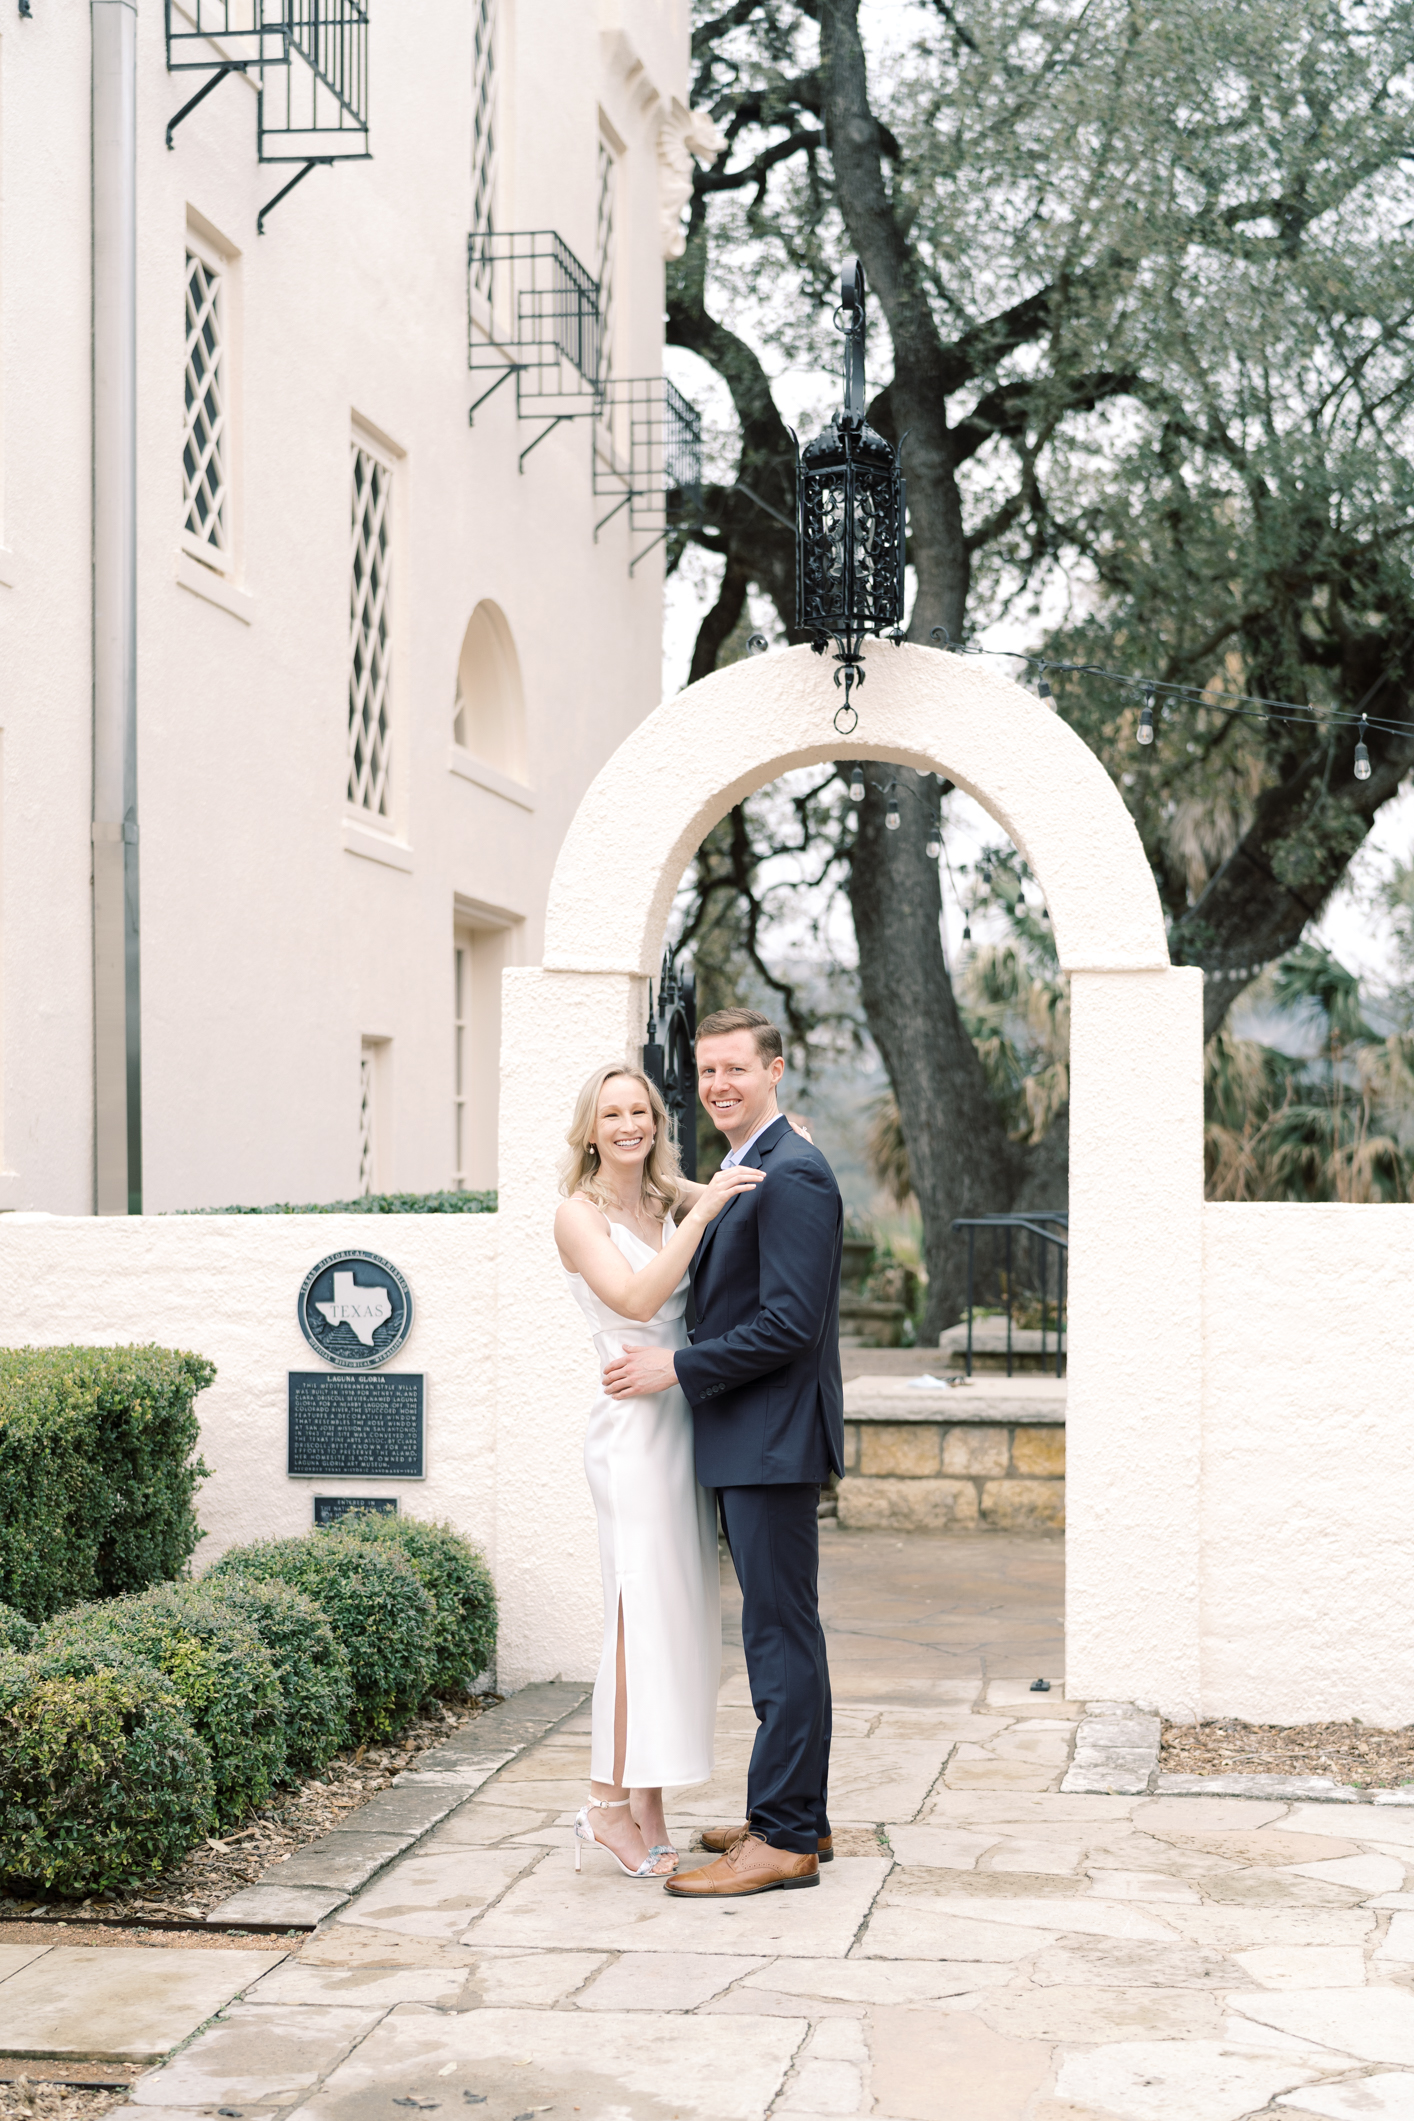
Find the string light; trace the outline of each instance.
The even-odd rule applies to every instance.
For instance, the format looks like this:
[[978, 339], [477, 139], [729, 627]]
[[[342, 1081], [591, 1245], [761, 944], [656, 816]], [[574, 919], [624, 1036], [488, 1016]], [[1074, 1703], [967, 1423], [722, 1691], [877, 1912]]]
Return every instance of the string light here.
[[[1037, 694], [1051, 698], [1047, 671], [1095, 677], [1128, 689], [1142, 687], [1143, 697], [1136, 740], [1144, 745], [1154, 742], [1153, 709], [1157, 694], [1174, 703], [1212, 708], [1234, 716], [1266, 722], [1292, 722], [1322, 731], [1358, 726], [1359, 736], [1355, 751], [1354, 769], [1357, 779], [1369, 779], [1371, 765], [1365, 739], [1369, 728], [1407, 738], [1409, 723], [1367, 717], [1366, 712], [1325, 708], [1259, 695], [1238, 694], [1116, 672], [1088, 663], [1051, 662], [1028, 652], [991, 649], [953, 640], [945, 626], [931, 628], [931, 638], [951, 654], [988, 655], [1019, 661], [1042, 672]], [[1384, 679], [1378, 679], [1367, 699]]]
[[900, 814], [896, 791], [897, 784], [894, 780], [889, 782], [886, 792], [886, 804], [884, 820], [885, 828], [890, 831], [899, 831], [901, 823]]
[[848, 790], [851, 801], [859, 804], [865, 800], [866, 786], [862, 767], [857, 764], [852, 767]]
[[1043, 660], [1039, 666], [1037, 690], [1037, 696], [1041, 701], [1054, 703], [1054, 696], [1046, 674], [1047, 666]]
[[765, 635], [759, 632], [754, 632], [749, 637], [747, 643], [748, 653], [755, 657], [768, 653], [769, 643]]
[[940, 856], [942, 849], [939, 826], [935, 823], [929, 828], [929, 833], [925, 846], [925, 855], [931, 859], [936, 859]]

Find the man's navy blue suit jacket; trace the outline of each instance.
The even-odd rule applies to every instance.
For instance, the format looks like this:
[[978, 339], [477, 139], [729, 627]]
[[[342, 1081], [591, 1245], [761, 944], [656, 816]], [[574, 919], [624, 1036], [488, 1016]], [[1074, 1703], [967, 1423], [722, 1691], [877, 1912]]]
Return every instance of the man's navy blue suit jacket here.
[[733, 1198], [708, 1227], [690, 1269], [696, 1314], [691, 1346], [676, 1353], [676, 1374], [694, 1413], [696, 1471], [702, 1485], [713, 1488], [826, 1481], [830, 1469], [843, 1473], [843, 1408], [838, 1319], [843, 1210], [836, 1180], [824, 1156], [781, 1117], [761, 1134], [743, 1161], [767, 1171], [763, 1184]]

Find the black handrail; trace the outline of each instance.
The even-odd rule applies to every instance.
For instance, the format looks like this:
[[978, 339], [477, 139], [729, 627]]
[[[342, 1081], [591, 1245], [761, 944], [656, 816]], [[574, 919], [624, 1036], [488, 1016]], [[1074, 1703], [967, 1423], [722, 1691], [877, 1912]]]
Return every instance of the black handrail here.
[[1007, 1332], [1006, 1375], [1013, 1376], [1013, 1231], [1021, 1231], [1031, 1236], [1033, 1264], [1040, 1261], [1041, 1350], [1043, 1365], [1047, 1354], [1047, 1271], [1050, 1247], [1055, 1249], [1057, 1263], [1055, 1375], [1062, 1377], [1066, 1323], [1066, 1275], [1068, 1248], [1068, 1211], [1032, 1211], [1022, 1214], [1001, 1214], [955, 1219], [950, 1226], [953, 1232], [967, 1231], [968, 1246], [966, 1376], [973, 1375], [973, 1344], [976, 1234], [980, 1228], [1005, 1229], [1005, 1289]]

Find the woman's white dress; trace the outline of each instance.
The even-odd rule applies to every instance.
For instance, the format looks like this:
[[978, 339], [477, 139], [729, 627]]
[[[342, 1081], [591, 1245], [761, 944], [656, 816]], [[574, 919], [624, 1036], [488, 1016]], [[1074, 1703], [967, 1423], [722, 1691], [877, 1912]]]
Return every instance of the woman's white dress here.
[[[695, 1479], [691, 1409], [675, 1385], [657, 1395], [616, 1400], [601, 1391], [590, 1410], [583, 1461], [598, 1517], [605, 1614], [602, 1654], [593, 1696], [591, 1774], [594, 1781], [613, 1783], [617, 1617], [622, 1602], [628, 1699], [627, 1743], [622, 1780], [629, 1787], [686, 1786], [706, 1781], [712, 1772], [721, 1644], [715, 1497]], [[622, 1318], [596, 1297], [581, 1275], [567, 1274], [571, 1289], [589, 1321], [601, 1367], [629, 1346], [685, 1347], [688, 1276], [647, 1324]], [[611, 1222], [611, 1238], [636, 1273], [654, 1250], [631, 1230]]]

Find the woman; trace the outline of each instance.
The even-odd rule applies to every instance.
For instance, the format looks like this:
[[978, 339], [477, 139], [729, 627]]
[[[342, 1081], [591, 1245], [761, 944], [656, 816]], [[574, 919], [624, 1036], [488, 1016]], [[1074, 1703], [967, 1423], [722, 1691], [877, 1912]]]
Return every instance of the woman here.
[[[593, 1697], [590, 1800], [576, 1821], [576, 1870], [583, 1846], [604, 1846], [631, 1877], [663, 1876], [677, 1867], [663, 1812], [662, 1787], [698, 1784], [710, 1777], [720, 1660], [719, 1578], [714, 1497], [694, 1477], [691, 1410], [676, 1386], [656, 1395], [615, 1401], [601, 1391], [590, 1412], [584, 1463], [598, 1517], [605, 1606], [604, 1645]], [[705, 1188], [685, 1180], [678, 1171], [661, 1094], [639, 1070], [613, 1062], [596, 1070], [580, 1091], [569, 1133], [554, 1235], [570, 1287], [589, 1320], [601, 1365], [630, 1346], [686, 1347], [687, 1269], [705, 1229], [732, 1197], [762, 1182], [765, 1172], [746, 1166], [720, 1171]]]

